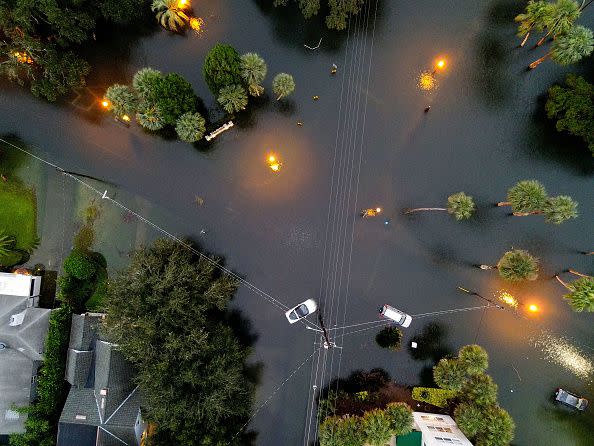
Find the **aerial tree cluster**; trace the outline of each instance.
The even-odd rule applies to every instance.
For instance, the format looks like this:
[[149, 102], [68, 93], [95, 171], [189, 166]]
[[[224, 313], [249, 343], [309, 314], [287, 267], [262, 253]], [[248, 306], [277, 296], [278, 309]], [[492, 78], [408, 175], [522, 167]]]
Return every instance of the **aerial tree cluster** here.
[[194, 92], [192, 85], [180, 75], [176, 73], [163, 74], [157, 70], [147, 67], [137, 71], [133, 77], [131, 86], [127, 85], [115, 84], [109, 87], [104, 95], [108, 108], [120, 119], [135, 116], [137, 122], [148, 131], [158, 131], [167, 127], [174, 128], [180, 140], [190, 143], [198, 142], [203, 136], [205, 131], [205, 120], [197, 111], [199, 99]]
[[483, 348], [477, 345], [467, 345], [460, 349], [456, 358], [442, 358], [433, 369], [434, 382], [441, 388], [457, 392], [457, 405], [454, 412], [454, 417], [458, 426], [473, 443], [485, 446], [507, 446], [513, 440], [515, 425], [510, 415], [498, 405], [497, 386], [485, 372], [488, 367], [488, 354]]
[[80, 54], [80, 47], [93, 38], [98, 24], [107, 22], [113, 24], [124, 25], [138, 18], [138, 11], [144, 9], [148, 0], [92, 0], [81, 2], [61, 2], [56, 0], [40, 1], [16, 1], [0, 2], [0, 58], [0, 74], [22, 85], [27, 83], [34, 94], [51, 101], [85, 84], [85, 79], [91, 68]]
[[361, 446], [365, 444], [373, 446], [384, 446], [392, 436], [405, 435], [411, 432], [413, 427], [413, 417], [411, 408], [406, 404], [401, 402], [389, 403], [384, 409], [374, 409], [366, 412], [361, 416], [350, 415], [344, 416], [328, 416], [319, 426], [319, 438], [320, 446]]
[[505, 280], [516, 282], [524, 280], [528, 280], [532, 281], [538, 278], [539, 263], [537, 259], [531, 255], [527, 250], [513, 249], [512, 250], [505, 252], [496, 265], [480, 265], [480, 269], [497, 269], [501, 277]]
[[241, 438], [236, 435], [249, 416], [254, 392], [254, 385], [246, 375], [246, 362], [251, 350], [238, 337], [228, 322], [227, 312], [229, 304], [238, 286], [238, 280], [216, 266], [221, 260], [215, 257], [198, 256], [176, 241], [160, 239], [151, 246], [139, 249], [133, 255], [129, 266], [110, 282], [106, 307], [105, 333], [111, 341], [118, 344], [123, 354], [137, 369], [137, 382], [146, 398], [144, 417], [158, 426], [154, 439], [158, 445], [238, 445]]
[[568, 283], [561, 279], [559, 275], [555, 276], [558, 281], [570, 292], [564, 295], [572, 309], [577, 312], [594, 312], [594, 277], [583, 274], [569, 268], [568, 272], [578, 277], [578, 279], [570, 283]]
[[577, 207], [578, 205], [571, 197], [563, 195], [552, 197], [548, 196], [546, 190], [542, 184], [536, 180], [524, 180], [519, 182], [508, 190], [507, 200], [497, 203], [497, 206], [511, 206], [514, 216], [544, 215], [546, 223], [559, 224], [578, 216]]
[[593, 2], [578, 2], [574, 0], [557, 0], [551, 3], [544, 0], [530, 0], [524, 13], [518, 15], [515, 19], [518, 24], [518, 36], [524, 38], [519, 46], [524, 46], [533, 33], [543, 34], [536, 44], [537, 48], [551, 40], [551, 48], [546, 54], [530, 64], [528, 68], [533, 69], [548, 58], [561, 65], [573, 64], [590, 55], [594, 49], [594, 39], [592, 30], [584, 26], [575, 23], [585, 8]]
[[[346, 28], [350, 17], [354, 16], [360, 13], [367, 0], [328, 0], [327, 5], [329, 12], [325, 19], [328, 29], [342, 30]], [[299, 0], [298, 3], [304, 17], [308, 19], [318, 14], [321, 6], [320, 0]], [[274, 0], [274, 6], [284, 6], [288, 4], [289, 0]]]
[[453, 216], [458, 221], [470, 219], [475, 212], [476, 208], [473, 198], [463, 192], [459, 192], [449, 196], [447, 200], [447, 207], [427, 207], [408, 209], [404, 212], [407, 214], [424, 211], [443, 211]]
[[[244, 110], [248, 104], [248, 94], [255, 97], [261, 96], [265, 90], [262, 84], [267, 74], [267, 66], [265, 60], [255, 53], [247, 53], [240, 56], [237, 50], [228, 44], [217, 44], [209, 52], [205, 58], [203, 66], [203, 75], [210, 90], [227, 113], [232, 114]], [[284, 73], [279, 73], [272, 82], [272, 89], [278, 100], [294, 92], [295, 84], [291, 75]]]
[[582, 77], [569, 74], [566, 79], [565, 86], [561, 85], [555, 85], [550, 88], [548, 92], [548, 97], [545, 108], [548, 117], [556, 122], [556, 128], [559, 132], [564, 131], [583, 139], [594, 156], [594, 85], [588, 82]]

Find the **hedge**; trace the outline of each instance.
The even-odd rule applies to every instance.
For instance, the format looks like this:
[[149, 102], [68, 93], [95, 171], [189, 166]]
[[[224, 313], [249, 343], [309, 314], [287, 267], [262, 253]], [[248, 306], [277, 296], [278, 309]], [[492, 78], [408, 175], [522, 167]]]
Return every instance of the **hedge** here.
[[457, 395], [456, 391], [444, 389], [423, 387], [414, 387], [412, 391], [412, 398], [417, 401], [423, 402], [439, 407], [446, 407], [448, 403], [448, 400], [453, 399]]

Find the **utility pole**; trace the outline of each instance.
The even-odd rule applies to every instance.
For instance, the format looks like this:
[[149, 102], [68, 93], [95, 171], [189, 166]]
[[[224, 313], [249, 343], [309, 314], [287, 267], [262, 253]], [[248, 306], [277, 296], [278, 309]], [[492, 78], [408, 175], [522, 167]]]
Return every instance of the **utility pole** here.
[[322, 332], [325, 339], [324, 346], [324, 348], [329, 348], [334, 347], [334, 345], [330, 340], [326, 329], [323, 320], [321, 311], [318, 312], [318, 317], [320, 324], [321, 329], [322, 327]]

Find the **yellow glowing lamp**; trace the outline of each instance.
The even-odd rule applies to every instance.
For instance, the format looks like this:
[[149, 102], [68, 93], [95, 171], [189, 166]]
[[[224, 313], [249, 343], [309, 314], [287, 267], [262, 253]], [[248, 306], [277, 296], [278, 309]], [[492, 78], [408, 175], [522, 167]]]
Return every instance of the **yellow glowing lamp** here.
[[534, 313], [539, 311], [539, 307], [538, 306], [534, 304], [530, 304], [528, 308], [530, 312], [532, 312]]
[[441, 69], [445, 68], [445, 65], [446, 63], [444, 59], [439, 59], [436, 64], [436, 68]]
[[274, 163], [276, 161], [276, 157], [274, 155], [270, 155], [268, 158], [269, 163]]
[[126, 122], [129, 122], [130, 121], [130, 117], [128, 115], [124, 114], [121, 118]]
[[179, 0], [178, 3], [178, 8], [183, 9], [188, 5], [188, 0]]
[[270, 168], [275, 172], [278, 172], [280, 169], [280, 163], [272, 163], [274, 164], [270, 164]]
[[376, 213], [380, 213], [381, 212], [381, 208], [379, 207], [378, 207], [375, 209]]
[[108, 101], [104, 99], [101, 103], [102, 107], [106, 109], [108, 108], [110, 104], [109, 101]]
[[192, 17], [189, 22], [190, 28], [197, 32], [201, 32], [204, 21], [202, 18]]

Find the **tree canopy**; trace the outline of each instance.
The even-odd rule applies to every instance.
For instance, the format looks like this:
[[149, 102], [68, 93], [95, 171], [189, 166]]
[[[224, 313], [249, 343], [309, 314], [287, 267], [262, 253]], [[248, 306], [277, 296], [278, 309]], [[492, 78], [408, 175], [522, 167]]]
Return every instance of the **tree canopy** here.
[[566, 79], [565, 86], [557, 85], [550, 88], [548, 94], [548, 99], [545, 106], [546, 113], [550, 119], [556, 120], [556, 129], [559, 131], [565, 131], [571, 134], [583, 138], [594, 157], [594, 112], [594, 85], [588, 82], [582, 77], [569, 74]]
[[538, 260], [525, 250], [514, 249], [504, 253], [497, 265], [498, 272], [503, 279], [511, 281], [532, 280], [536, 280], [538, 277], [538, 272], [539, 268], [538, 264]]
[[473, 198], [463, 192], [459, 192], [451, 195], [448, 198], [447, 208], [447, 212], [455, 217], [458, 221], [462, 220], [466, 220], [470, 218], [473, 214], [475, 210], [475, 204]]
[[213, 263], [221, 259], [197, 256], [177, 242], [160, 239], [151, 246], [136, 250], [128, 267], [110, 283], [106, 306], [107, 314], [104, 329], [108, 338], [119, 345], [123, 354], [137, 369], [137, 382], [146, 397], [146, 419], [157, 424], [156, 442], [160, 445], [200, 445], [237, 444], [239, 440], [235, 435], [249, 414], [255, 386], [245, 376], [245, 362], [250, 353], [249, 347], [243, 345], [225, 319], [227, 308], [238, 286], [237, 279], [220, 271]]
[[3, 57], [0, 66], [0, 74], [21, 84], [29, 83], [32, 93], [52, 101], [76, 88], [83, 86], [91, 66], [79, 55], [79, 47], [93, 37], [97, 23], [102, 22], [125, 24], [138, 17], [138, 11], [145, 7], [147, 0], [91, 0], [80, 2], [63, 2], [56, 0], [34, 1], [22, 1], [0, 2], [0, 26], [2, 37], [0, 41], [0, 53]]
[[[367, 0], [327, 0], [329, 10], [329, 14], [326, 18], [326, 26], [330, 29], [342, 30], [346, 28], [349, 17], [358, 14]], [[299, 0], [298, 3], [302, 13], [306, 19], [318, 14], [320, 7], [320, 0]], [[274, 0], [274, 6], [286, 6], [289, 0]]]
[[231, 85], [242, 85], [241, 68], [241, 59], [238, 52], [232, 46], [225, 44], [217, 44], [210, 50], [205, 58], [203, 68], [203, 74], [206, 82], [211, 92], [216, 96], [218, 96], [222, 88]]

